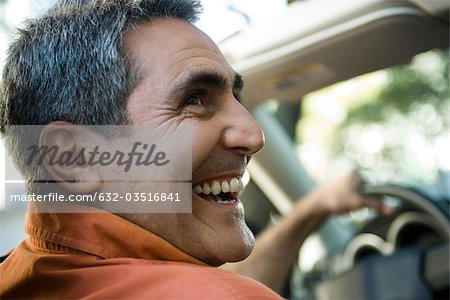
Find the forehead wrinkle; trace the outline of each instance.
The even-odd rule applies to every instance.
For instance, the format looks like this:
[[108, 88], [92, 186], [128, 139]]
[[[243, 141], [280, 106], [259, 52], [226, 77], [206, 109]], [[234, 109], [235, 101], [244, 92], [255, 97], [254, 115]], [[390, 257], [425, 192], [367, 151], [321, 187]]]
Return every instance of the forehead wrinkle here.
[[[176, 74], [183, 73], [176, 70], [180, 69], [182, 70], [195, 68], [195, 67], [199, 68], [201, 66], [207, 69], [211, 69], [216, 68], [223, 69], [223, 67], [220, 67], [220, 62], [214, 57], [210, 57], [200, 53], [196, 53], [188, 56], [184, 56], [180, 59], [168, 70], [168, 74], [175, 72]], [[173, 55], [174, 59], [182, 53], [178, 53]], [[219, 72], [219, 70], [214, 70], [214, 72]]]
[[[170, 73], [181, 65], [185, 64], [189, 64], [190, 61], [195, 60], [204, 60], [211, 61], [211, 65], [223, 64], [228, 66], [227, 62], [220, 51], [213, 48], [196, 47], [186, 46], [170, 54], [173, 60], [178, 61], [167, 71]], [[206, 64], [204, 61], [202, 64]]]
[[213, 48], [199, 47], [186, 46], [182, 48], [176, 50], [176, 53], [173, 53], [173, 56], [176, 57], [180, 55], [184, 55], [185, 52], [191, 52], [193, 51], [197, 53], [199, 53], [195, 55], [191, 56], [188, 57], [194, 57], [192, 58], [199, 57], [209, 57], [204, 53], [200, 54], [199, 52], [209, 52], [211, 55], [216, 56], [221, 55], [221, 52]]

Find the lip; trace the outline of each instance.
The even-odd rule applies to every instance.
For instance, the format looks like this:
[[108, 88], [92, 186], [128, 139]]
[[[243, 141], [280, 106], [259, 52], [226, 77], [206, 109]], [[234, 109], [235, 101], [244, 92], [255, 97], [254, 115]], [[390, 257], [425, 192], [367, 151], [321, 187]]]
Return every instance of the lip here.
[[204, 199], [194, 192], [192, 194], [192, 199], [197, 198], [200, 204], [203, 205], [208, 205], [214, 207], [214, 209], [227, 209], [232, 210], [238, 212], [242, 210], [243, 209], [243, 205], [239, 198], [236, 197], [236, 201], [232, 203], [219, 203], [211, 201]]

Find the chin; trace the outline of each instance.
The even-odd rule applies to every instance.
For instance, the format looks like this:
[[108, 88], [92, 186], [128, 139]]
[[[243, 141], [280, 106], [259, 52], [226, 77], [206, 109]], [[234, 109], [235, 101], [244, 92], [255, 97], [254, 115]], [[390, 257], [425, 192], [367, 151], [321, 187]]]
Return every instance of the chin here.
[[234, 233], [232, 238], [228, 238], [222, 241], [220, 249], [217, 249], [215, 258], [208, 260], [208, 264], [215, 266], [219, 266], [225, 263], [230, 262], [236, 262], [241, 261], [247, 258], [251, 253], [253, 249], [255, 241], [255, 237], [248, 227], [244, 225], [245, 228], [241, 228], [240, 233]]

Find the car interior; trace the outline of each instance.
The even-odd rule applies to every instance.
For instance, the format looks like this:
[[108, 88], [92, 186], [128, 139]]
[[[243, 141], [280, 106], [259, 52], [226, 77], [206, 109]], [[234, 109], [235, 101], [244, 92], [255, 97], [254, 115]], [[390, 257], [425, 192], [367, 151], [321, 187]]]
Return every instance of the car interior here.
[[[341, 155], [341, 165], [355, 167], [369, 178], [364, 193], [378, 196], [395, 207], [394, 214], [383, 216], [365, 211], [345, 216], [331, 217], [307, 238], [300, 251], [298, 262], [293, 268], [284, 296], [298, 299], [449, 299], [449, 173], [439, 166], [433, 171], [421, 171], [411, 166], [422, 157], [413, 154], [397, 153], [388, 147], [383, 150], [373, 141], [390, 138], [390, 131], [402, 136], [414, 131], [418, 127], [402, 127], [401, 123], [419, 111], [433, 121], [440, 120], [441, 128], [431, 136], [449, 138], [449, 101], [448, 90], [449, 5], [449, 1], [405, 0], [327, 1], [311, 0], [307, 1], [293, 1], [286, 12], [263, 26], [250, 27], [226, 39], [219, 44], [226, 57], [245, 80], [243, 95], [244, 102], [263, 128], [266, 140], [265, 148], [256, 155], [249, 166], [248, 182], [242, 196], [246, 211], [247, 222], [256, 234], [290, 211], [294, 202], [324, 179], [311, 172], [311, 161], [320, 159], [320, 148], [307, 146], [309, 140], [330, 140], [325, 144]], [[353, 110], [340, 114], [337, 129], [332, 133], [320, 129], [325, 126], [320, 121], [310, 122], [311, 111], [318, 110], [320, 115], [333, 108], [334, 95], [342, 94], [350, 85], [357, 86], [351, 93]], [[426, 92], [414, 93], [414, 86], [420, 86], [411, 70], [419, 64], [431, 66], [426, 61], [432, 57], [441, 57], [430, 76], [443, 76], [442, 92], [435, 101], [428, 97], [430, 85], [421, 81]], [[375, 92], [366, 110], [354, 108], [362, 107], [371, 87], [363, 82], [376, 82], [379, 78], [383, 82], [382, 92]], [[392, 150], [391, 159], [378, 160], [383, 155], [364, 157], [364, 153], [353, 159], [351, 153], [365, 148], [372, 153]], [[361, 137], [349, 143], [349, 127]], [[396, 88], [392, 85], [410, 81], [409, 88]], [[398, 139], [401, 148], [416, 147], [414, 143], [404, 144]], [[335, 175], [337, 169], [329, 164], [327, 172]], [[415, 175], [408, 176], [394, 168], [408, 170]], [[431, 107], [437, 113], [435, 118], [426, 112]], [[383, 122], [384, 110], [390, 110], [390, 116]], [[345, 146], [331, 145], [336, 140]], [[440, 180], [442, 184], [438, 189], [434, 183]]]

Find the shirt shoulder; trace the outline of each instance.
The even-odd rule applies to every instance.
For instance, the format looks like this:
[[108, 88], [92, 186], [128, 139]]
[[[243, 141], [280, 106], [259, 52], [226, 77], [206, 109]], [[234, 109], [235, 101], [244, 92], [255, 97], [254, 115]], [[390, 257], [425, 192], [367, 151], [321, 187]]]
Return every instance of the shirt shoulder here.
[[0, 264], [0, 274], [3, 281], [0, 285], [0, 293], [7, 298], [62, 298], [109, 299], [210, 299], [218, 300], [225, 299], [281, 299], [278, 295], [267, 287], [256, 281], [229, 271], [213, 267], [198, 265], [192, 263], [130, 258], [110, 258], [106, 259], [84, 254], [34, 254], [23, 247], [19, 247], [4, 263]]
[[280, 296], [267, 287], [256, 281], [232, 272], [213, 267], [199, 266], [195, 264], [160, 261], [152, 261], [148, 264], [144, 263], [141, 265], [123, 265], [115, 271], [109, 270], [111, 275], [117, 272], [121, 279], [115, 286], [102, 290], [98, 291], [99, 298], [117, 297], [119, 295], [134, 298], [180, 299], [281, 299]]

